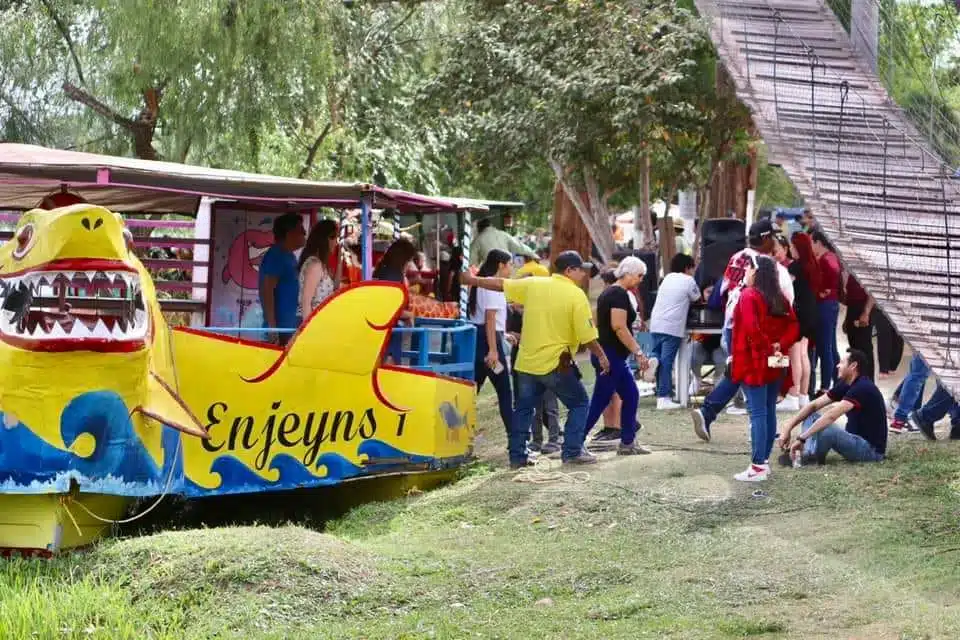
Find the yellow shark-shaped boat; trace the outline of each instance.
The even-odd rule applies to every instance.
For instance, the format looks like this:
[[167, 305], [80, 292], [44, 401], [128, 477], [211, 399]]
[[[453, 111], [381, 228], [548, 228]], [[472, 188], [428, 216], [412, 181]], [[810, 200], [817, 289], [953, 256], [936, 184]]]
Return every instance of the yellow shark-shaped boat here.
[[57, 549], [85, 544], [102, 534], [134, 498], [171, 493], [194, 497], [328, 485], [375, 475], [443, 472], [454, 468], [471, 454], [476, 396], [472, 383], [380, 364], [392, 326], [406, 302], [405, 289], [388, 283], [364, 283], [338, 294], [317, 309], [285, 349], [187, 329], [169, 329], [159, 309], [151, 277], [132, 251], [132, 239], [119, 215], [93, 205], [81, 204], [50, 211], [36, 210], [23, 215], [12, 238], [0, 250], [0, 548]]

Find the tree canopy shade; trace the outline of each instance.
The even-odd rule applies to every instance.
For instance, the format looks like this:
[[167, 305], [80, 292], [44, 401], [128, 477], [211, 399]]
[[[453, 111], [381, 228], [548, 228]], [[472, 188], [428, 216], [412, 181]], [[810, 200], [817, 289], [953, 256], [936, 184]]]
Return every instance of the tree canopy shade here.
[[707, 45], [694, 15], [669, 0], [623, 1], [477, 0], [466, 3], [466, 18], [448, 42], [449, 52], [427, 90], [428, 98], [446, 124], [467, 132], [480, 164], [520, 166], [534, 158], [548, 164], [590, 231], [605, 261], [613, 255], [613, 239], [607, 222], [609, 197], [639, 183], [650, 138], [665, 112], [697, 108], [692, 104], [666, 102], [671, 89], [682, 85], [695, 72], [697, 52]]
[[305, 177], [332, 176], [368, 181], [378, 168], [391, 185], [436, 192], [438, 137], [422, 132], [409, 106], [433, 45], [431, 30], [440, 26], [444, 12], [442, 3], [358, 3], [350, 9], [338, 0], [267, 1], [195, 0], [124, 2], [120, 0], [41, 0], [0, 5], [0, 129], [7, 140], [191, 163]]

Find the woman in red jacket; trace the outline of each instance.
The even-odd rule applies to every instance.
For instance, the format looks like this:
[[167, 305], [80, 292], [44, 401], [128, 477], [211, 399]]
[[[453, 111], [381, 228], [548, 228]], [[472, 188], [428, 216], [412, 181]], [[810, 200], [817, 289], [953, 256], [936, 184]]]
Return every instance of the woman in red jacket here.
[[770, 472], [769, 459], [776, 433], [776, 407], [779, 390], [787, 364], [783, 356], [799, 338], [799, 325], [792, 307], [781, 292], [776, 264], [767, 256], [757, 256], [756, 268], [748, 268], [745, 277], [745, 287], [734, 311], [733, 324], [731, 377], [734, 382], [741, 383], [747, 400], [751, 430], [752, 456], [751, 465], [743, 472], [735, 476], [735, 480], [751, 482], [766, 480]]

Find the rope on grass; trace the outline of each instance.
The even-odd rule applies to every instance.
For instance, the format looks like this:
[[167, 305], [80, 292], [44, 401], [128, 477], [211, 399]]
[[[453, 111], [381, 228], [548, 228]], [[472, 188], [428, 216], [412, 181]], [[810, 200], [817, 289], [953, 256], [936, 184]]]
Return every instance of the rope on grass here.
[[536, 459], [532, 467], [523, 468], [516, 473], [512, 480], [518, 482], [536, 484], [564, 483], [570, 485], [580, 485], [591, 481], [591, 474], [585, 471], [564, 472], [559, 470], [560, 464], [542, 456]]

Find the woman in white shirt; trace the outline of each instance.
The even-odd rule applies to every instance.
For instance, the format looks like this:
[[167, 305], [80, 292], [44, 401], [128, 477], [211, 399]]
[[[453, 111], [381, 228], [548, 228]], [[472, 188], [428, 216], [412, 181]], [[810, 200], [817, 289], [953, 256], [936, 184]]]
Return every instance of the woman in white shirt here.
[[299, 311], [301, 318], [301, 323], [309, 319], [314, 309], [334, 293], [336, 286], [328, 266], [330, 256], [337, 246], [337, 228], [335, 220], [325, 219], [320, 221], [312, 228], [299, 258], [299, 272], [300, 298]]
[[[478, 391], [488, 377], [494, 386], [497, 394], [500, 414], [508, 434], [513, 413], [511, 388], [502, 341], [506, 326], [507, 304], [504, 293], [473, 287], [470, 292], [467, 309], [469, 320], [477, 326], [477, 334], [475, 364], [475, 379]], [[488, 254], [478, 273], [478, 277], [491, 277], [506, 278], [510, 276], [512, 255], [504, 251], [493, 249]]]

